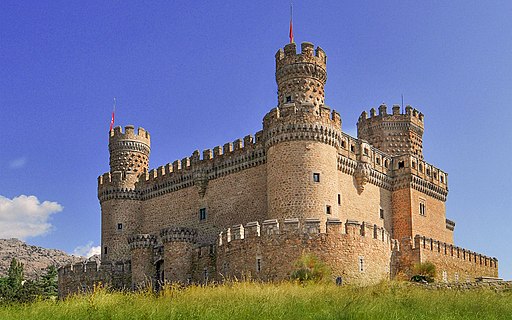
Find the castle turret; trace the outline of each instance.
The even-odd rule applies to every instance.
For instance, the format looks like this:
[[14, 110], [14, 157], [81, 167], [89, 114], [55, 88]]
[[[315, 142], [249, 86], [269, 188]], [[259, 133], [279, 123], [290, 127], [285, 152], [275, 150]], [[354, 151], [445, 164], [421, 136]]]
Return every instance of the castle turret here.
[[324, 105], [324, 87], [327, 78], [326, 67], [326, 56], [324, 51], [318, 46], [315, 51], [313, 43], [305, 42], [301, 44], [301, 54], [296, 54], [296, 43], [287, 44], [284, 48], [279, 50], [276, 54], [276, 79], [278, 87], [278, 105], [293, 102], [309, 102], [316, 106]]
[[141, 212], [139, 194], [135, 189], [135, 184], [141, 174], [147, 172], [150, 152], [150, 134], [141, 127], [135, 132], [134, 126], [126, 126], [124, 132], [119, 126], [109, 132], [110, 172], [106, 173], [98, 178], [98, 192], [102, 213], [102, 252], [101, 257], [102, 261], [121, 261], [130, 259], [130, 252], [127, 237], [138, 232]]
[[409, 106], [406, 107], [405, 113], [400, 113], [400, 106], [394, 105], [392, 109], [392, 113], [388, 114], [386, 105], [382, 104], [378, 109], [378, 115], [375, 109], [371, 108], [369, 118], [365, 110], [361, 115], [357, 123], [358, 134], [358, 138], [365, 140], [380, 150], [392, 155], [398, 155], [411, 154], [423, 159], [422, 144], [422, 138], [424, 129], [423, 114]]
[[341, 132], [341, 118], [337, 112], [324, 105], [324, 87], [326, 80], [326, 55], [320, 47], [315, 50], [312, 43], [302, 43], [301, 52], [297, 54], [295, 43], [290, 43], [276, 53], [276, 80], [278, 87], [278, 105], [265, 116], [263, 122], [267, 160], [267, 192], [268, 218], [282, 221], [287, 218], [318, 218], [324, 227], [327, 218], [337, 216], [337, 153]]
[[122, 184], [127, 187], [133, 186], [141, 174], [148, 171], [150, 147], [150, 135], [145, 129], [139, 128], [136, 134], [133, 126], [130, 125], [125, 127], [125, 133], [122, 132], [121, 127], [117, 127], [110, 131], [109, 143], [110, 161], [110, 171], [112, 175], [116, 172], [121, 172], [123, 180]]

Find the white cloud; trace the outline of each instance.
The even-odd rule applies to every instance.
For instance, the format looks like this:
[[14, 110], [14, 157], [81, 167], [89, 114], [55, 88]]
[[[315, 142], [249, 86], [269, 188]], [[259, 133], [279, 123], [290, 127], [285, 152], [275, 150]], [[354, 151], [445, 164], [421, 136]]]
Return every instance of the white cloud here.
[[75, 248], [72, 254], [76, 256], [83, 256], [88, 258], [94, 255], [99, 255], [101, 252], [101, 247], [99, 246], [93, 246], [93, 242], [89, 241], [86, 245], [82, 246], [79, 246]]
[[14, 159], [9, 162], [9, 168], [12, 169], [19, 169], [25, 166], [27, 162], [27, 161], [26, 157], [19, 157], [21, 158]]
[[49, 221], [51, 215], [63, 210], [62, 206], [56, 202], [45, 201], [41, 203], [35, 196], [21, 195], [12, 199], [0, 195], [0, 238], [16, 238], [24, 240], [29, 237], [34, 237], [44, 235], [50, 232], [54, 228]]

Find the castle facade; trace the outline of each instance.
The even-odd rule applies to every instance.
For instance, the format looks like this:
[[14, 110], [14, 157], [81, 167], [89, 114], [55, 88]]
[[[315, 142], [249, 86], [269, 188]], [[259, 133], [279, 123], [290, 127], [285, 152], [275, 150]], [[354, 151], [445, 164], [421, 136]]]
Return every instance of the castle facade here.
[[454, 222], [446, 218], [445, 202], [448, 192], [448, 174], [423, 159], [422, 141], [425, 115], [408, 105], [403, 113], [396, 104], [390, 109], [385, 105], [361, 114], [357, 123], [357, 139], [343, 132], [340, 114], [324, 104], [327, 59], [324, 51], [310, 43], [302, 43], [299, 53], [294, 42], [276, 52], [277, 106], [264, 115], [262, 131], [202, 152], [194, 151], [190, 157], [149, 170], [150, 136], [146, 130], [130, 126], [114, 128], [109, 134], [110, 170], [98, 178], [98, 196], [102, 210], [101, 265], [92, 262], [61, 268], [59, 272], [59, 290], [65, 295], [87, 287], [98, 281], [117, 287], [132, 287], [165, 282], [196, 283], [246, 277], [266, 281], [287, 280], [302, 254], [313, 254], [330, 268], [333, 279], [348, 283], [365, 285], [402, 276], [410, 278], [414, 264], [429, 261], [437, 266], [437, 281], [454, 282], [474, 281], [475, 277], [498, 277], [498, 260], [455, 246], [453, 242]]

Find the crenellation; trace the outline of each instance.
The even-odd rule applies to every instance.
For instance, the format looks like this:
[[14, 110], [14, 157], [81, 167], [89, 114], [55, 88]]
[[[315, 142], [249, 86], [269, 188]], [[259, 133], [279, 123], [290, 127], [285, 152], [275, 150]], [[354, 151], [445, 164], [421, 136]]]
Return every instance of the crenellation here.
[[98, 177], [98, 192], [102, 213], [102, 264], [97, 266], [80, 264], [59, 270], [59, 286], [65, 296], [82, 285], [89, 286], [104, 279], [115, 287], [140, 287], [151, 284], [157, 287], [163, 282], [202, 283], [232, 278], [271, 281], [288, 279], [296, 260], [304, 253], [313, 253], [337, 275], [343, 275], [343, 283], [362, 284], [376, 283], [402, 274], [410, 277], [414, 264], [431, 260], [444, 276], [435, 281], [458, 281], [459, 276], [464, 278], [497, 276], [498, 260], [453, 245], [454, 222], [446, 218], [445, 202], [448, 192], [448, 174], [423, 159], [424, 115], [408, 104], [402, 113], [400, 105], [393, 105], [388, 113], [386, 104], [362, 112], [357, 123], [357, 138], [343, 132], [341, 114], [325, 105], [326, 55], [322, 49], [306, 42], [297, 54], [297, 44], [290, 43], [276, 53], [277, 105], [263, 117], [263, 130], [201, 152], [195, 150], [191, 156], [149, 169], [150, 135], [144, 129], [131, 126], [117, 127], [109, 132], [110, 171]]

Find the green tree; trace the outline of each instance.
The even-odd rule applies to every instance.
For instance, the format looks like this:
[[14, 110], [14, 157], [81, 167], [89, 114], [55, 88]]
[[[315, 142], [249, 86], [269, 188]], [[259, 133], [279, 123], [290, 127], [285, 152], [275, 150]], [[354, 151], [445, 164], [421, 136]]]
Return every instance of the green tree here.
[[39, 279], [38, 284], [39, 289], [41, 294], [43, 298], [49, 298], [57, 296], [58, 290], [58, 281], [57, 283], [58, 276], [58, 272], [55, 266], [52, 265], [46, 268], [46, 273]]

